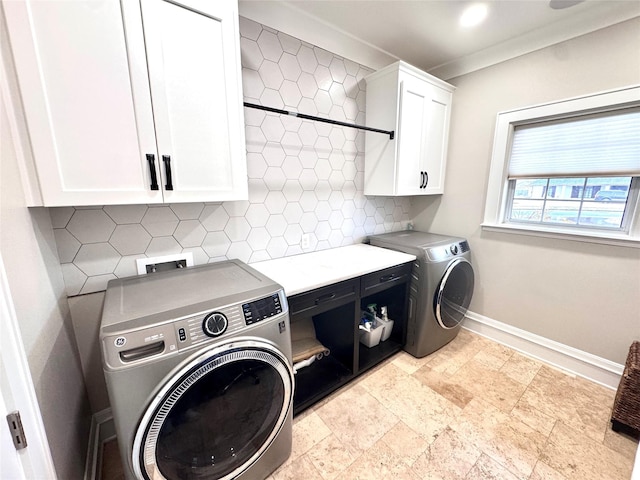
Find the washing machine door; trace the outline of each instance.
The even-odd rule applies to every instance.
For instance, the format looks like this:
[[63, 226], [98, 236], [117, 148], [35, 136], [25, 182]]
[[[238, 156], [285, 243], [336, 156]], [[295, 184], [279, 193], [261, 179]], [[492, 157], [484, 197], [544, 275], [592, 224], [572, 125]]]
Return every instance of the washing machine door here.
[[448, 265], [436, 290], [434, 300], [434, 310], [437, 321], [442, 328], [449, 329], [457, 327], [464, 318], [470, 303], [472, 297], [474, 286], [474, 273], [471, 265], [465, 258], [457, 258]]
[[175, 371], [153, 399], [135, 434], [132, 463], [138, 477], [151, 480], [216, 479], [233, 479], [252, 465], [269, 446], [285, 423], [293, 403], [293, 372], [285, 356], [271, 345], [260, 341], [247, 340], [231, 342], [208, 350]]

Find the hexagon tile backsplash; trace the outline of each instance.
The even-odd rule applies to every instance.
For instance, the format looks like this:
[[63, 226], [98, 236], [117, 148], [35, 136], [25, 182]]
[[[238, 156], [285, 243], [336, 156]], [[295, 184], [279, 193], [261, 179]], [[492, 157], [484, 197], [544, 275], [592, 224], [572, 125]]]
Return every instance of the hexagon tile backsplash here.
[[[135, 259], [192, 251], [195, 265], [236, 257], [248, 263], [361, 242], [366, 235], [403, 229], [409, 219], [410, 200], [405, 197], [367, 197], [363, 196], [364, 135], [362, 131], [245, 108], [249, 200], [240, 202], [50, 208], [50, 212], [68, 296], [103, 291], [109, 279], [137, 274]], [[371, 70], [302, 41], [241, 17], [240, 23], [243, 88], [245, 101], [365, 125], [365, 83], [363, 79]], [[308, 234], [309, 246], [301, 249], [302, 234]]]

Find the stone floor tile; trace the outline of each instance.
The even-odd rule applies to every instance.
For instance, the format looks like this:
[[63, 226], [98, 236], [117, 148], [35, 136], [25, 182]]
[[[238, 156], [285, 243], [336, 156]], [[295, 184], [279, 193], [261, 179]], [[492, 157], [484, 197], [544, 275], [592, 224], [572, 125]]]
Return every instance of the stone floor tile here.
[[412, 374], [412, 376], [418, 379], [425, 385], [459, 407], [464, 408], [473, 397], [473, 394], [463, 387], [451, 380], [452, 377], [444, 375], [434, 370], [427, 364]]
[[518, 478], [506, 468], [496, 461], [485, 454], [482, 454], [476, 463], [464, 479], [467, 480], [518, 480]]
[[633, 462], [619, 453], [588, 437], [580, 430], [561, 421], [557, 422], [541, 455], [540, 460], [570, 480], [627, 480], [630, 476]]
[[495, 342], [491, 342], [483, 346], [485, 347], [472, 358], [477, 362], [489, 368], [496, 370], [501, 369], [510, 358], [514, 355], [515, 351], [510, 348]]
[[524, 402], [545, 414], [560, 420], [582, 431], [591, 438], [599, 442], [603, 442], [604, 434], [610, 419], [610, 414], [614, 396], [612, 391], [604, 387], [564, 373], [543, 365], [522, 396]]
[[100, 480], [125, 480], [124, 472], [120, 458], [117, 440], [114, 440], [103, 443], [101, 453], [102, 456]]
[[341, 472], [350, 466], [362, 452], [349, 447], [339, 440], [336, 436], [332, 434], [324, 439], [313, 447], [306, 455], [313, 464], [324, 480], [331, 480], [341, 478]]
[[341, 474], [341, 479], [350, 480], [380, 480], [384, 479], [401, 480], [421, 480], [421, 477], [416, 474], [406, 463], [401, 456], [396, 454], [386, 445], [384, 441], [378, 441], [372, 448], [365, 452], [357, 459], [352, 463], [350, 467]]
[[414, 463], [412, 467], [413, 471], [419, 475], [421, 479], [436, 480], [449, 480], [464, 479], [479, 458], [482, 452], [463, 437], [449, 428], [446, 428]]
[[475, 396], [480, 396], [484, 400], [491, 403], [505, 412], [510, 412], [516, 404], [524, 392], [527, 387], [510, 378], [502, 372], [494, 370], [472, 359], [456, 372], [449, 380], [461, 386]]
[[381, 439], [394, 453], [402, 458], [408, 465], [412, 465], [417, 459], [427, 448], [429, 444], [424, 438], [402, 421], [400, 421]]
[[272, 474], [273, 480], [298, 480], [302, 479], [307, 480], [324, 480], [321, 474], [316, 469], [310, 459], [305, 454], [294, 462], [287, 462], [279, 468]]
[[386, 408], [364, 388], [359, 384], [343, 392], [315, 411], [318, 415], [340, 441], [346, 445], [361, 450], [367, 450], [398, 423], [398, 418]]
[[531, 358], [525, 356], [516, 352], [509, 358], [502, 367], [501, 370], [504, 373], [510, 378], [525, 385], [529, 385], [542, 366], [542, 363]]
[[293, 426], [293, 443], [291, 455], [285, 463], [290, 464], [296, 460], [325, 438], [331, 435], [331, 431], [316, 412], [312, 411], [311, 413], [305, 415], [299, 422], [297, 418]]
[[566, 477], [562, 475], [555, 470], [550, 467], [542, 461], [538, 461], [535, 466], [529, 480], [566, 480]]
[[456, 338], [433, 354], [433, 358], [428, 362], [432, 369], [444, 375], [452, 375], [456, 372], [489, 344], [489, 341], [480, 336], [463, 329], [461, 329]]
[[515, 418], [501, 411], [494, 406], [478, 398], [476, 398], [470, 402], [456, 421], [451, 424], [451, 428], [459, 435], [475, 445], [479, 449], [506, 467], [519, 478], [526, 479], [531, 473], [547, 441], [547, 436], [543, 435]]
[[424, 357], [418, 359], [407, 353], [403, 351], [397, 354], [392, 358], [391, 362], [399, 368], [406, 372], [408, 374], [412, 374], [416, 371], [421, 368], [434, 358], [438, 354], [434, 354]]
[[549, 436], [556, 422], [556, 418], [544, 413], [533, 406], [524, 398], [521, 398], [510, 413], [514, 417], [518, 419], [527, 425], [544, 435]]
[[418, 433], [430, 443], [459, 413], [461, 409], [423, 384], [417, 379], [410, 376], [391, 363], [388, 363], [374, 375], [370, 376], [360, 384], [365, 388], [389, 410]]
[[604, 445], [613, 450], [619, 453], [625, 457], [633, 461], [635, 459], [636, 451], [638, 448], [638, 440], [632, 438], [626, 435], [614, 432], [609, 425], [605, 430]]

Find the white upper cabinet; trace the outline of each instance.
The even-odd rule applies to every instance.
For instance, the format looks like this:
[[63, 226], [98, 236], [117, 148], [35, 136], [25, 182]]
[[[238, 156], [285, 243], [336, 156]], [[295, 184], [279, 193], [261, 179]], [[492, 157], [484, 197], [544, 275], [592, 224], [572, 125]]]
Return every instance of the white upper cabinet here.
[[367, 77], [366, 104], [367, 125], [376, 128], [395, 131], [394, 140], [383, 134], [367, 132], [365, 150], [365, 178], [364, 195], [399, 196], [439, 194], [444, 193], [444, 185], [451, 104], [454, 87], [403, 62], [397, 62]]
[[67, 2], [20, 1], [3, 3], [7, 21], [35, 166], [30, 182], [39, 186], [40, 199], [30, 199], [33, 205], [59, 206], [238, 200], [247, 198], [247, 186], [237, 7], [236, 1], [191, 0], [176, 2], [157, 0], [75, 0]]

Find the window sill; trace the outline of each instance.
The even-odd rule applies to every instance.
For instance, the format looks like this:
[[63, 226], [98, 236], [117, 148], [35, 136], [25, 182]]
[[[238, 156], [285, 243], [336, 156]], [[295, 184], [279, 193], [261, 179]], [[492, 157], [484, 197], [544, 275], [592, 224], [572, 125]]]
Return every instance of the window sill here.
[[626, 247], [636, 248], [640, 248], [640, 238], [626, 234], [610, 232], [596, 231], [590, 230], [580, 231], [558, 227], [551, 227], [527, 225], [485, 223], [481, 224], [483, 230], [505, 233], [558, 239]]

